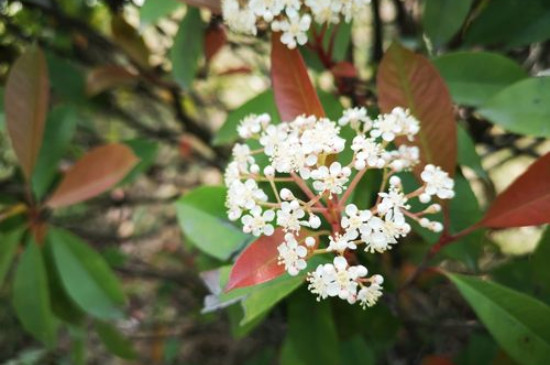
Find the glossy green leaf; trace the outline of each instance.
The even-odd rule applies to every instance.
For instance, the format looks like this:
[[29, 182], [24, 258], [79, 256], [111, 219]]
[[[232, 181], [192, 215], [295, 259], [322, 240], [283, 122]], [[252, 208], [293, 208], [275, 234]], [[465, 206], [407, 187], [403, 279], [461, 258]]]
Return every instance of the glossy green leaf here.
[[550, 265], [548, 265], [548, 261], [550, 257], [550, 229], [547, 225], [543, 235], [539, 241], [530, 261], [530, 266], [533, 271], [533, 282], [535, 285], [543, 287], [550, 294], [550, 281], [547, 279], [550, 278]]
[[182, 2], [175, 0], [146, 0], [143, 4], [139, 11], [141, 23], [144, 24], [148, 24], [155, 23], [158, 19], [169, 15], [178, 9], [182, 7]]
[[208, 254], [220, 260], [227, 260], [230, 256], [252, 238], [248, 235], [244, 234], [241, 230], [228, 221], [226, 214], [225, 199], [227, 189], [223, 187], [216, 187], [208, 186], [196, 189], [179, 199], [176, 203], [177, 214], [180, 226], [184, 234], [195, 247]]
[[135, 359], [137, 356], [136, 352], [130, 340], [128, 339], [122, 334], [111, 324], [106, 322], [100, 321], [95, 321], [95, 327], [97, 332], [101, 340], [110, 352], [114, 354], [119, 357], [126, 359]]
[[54, 261], [62, 281], [63, 286], [69, 296], [86, 312], [98, 318], [107, 319], [119, 318], [122, 314], [119, 307], [126, 301], [119, 281], [101, 256], [77, 237], [66, 231], [51, 228], [47, 238], [52, 250]]
[[[482, 217], [482, 212], [476, 197], [471, 188], [469, 181], [461, 175], [457, 174], [454, 179], [455, 183], [455, 196], [451, 201], [449, 205], [450, 223], [450, 230], [453, 235], [479, 222]], [[483, 231], [478, 230], [473, 232], [454, 243], [443, 248], [442, 253], [447, 256], [464, 262], [470, 269], [477, 270], [478, 266], [478, 260], [481, 254], [482, 242], [484, 236]]]
[[39, 340], [48, 346], [52, 347], [56, 341], [56, 322], [50, 306], [50, 293], [48, 289], [47, 276], [43, 258], [40, 249], [36, 243], [31, 239], [21, 257], [16, 270], [13, 286], [13, 303], [18, 317], [24, 328]]
[[457, 135], [458, 139], [457, 146], [457, 160], [459, 164], [468, 167], [474, 171], [479, 177], [487, 181], [489, 180], [489, 176], [485, 170], [482, 166], [480, 156], [477, 154], [474, 142], [466, 131], [462, 126], [458, 125], [457, 128]]
[[449, 53], [436, 58], [433, 61], [448, 87], [454, 102], [465, 105], [474, 106], [478, 106], [500, 91], [516, 82], [525, 78], [529, 75], [522, 67], [512, 60], [496, 53], [484, 52], [471, 52], [465, 51], [463, 52]]
[[422, 21], [423, 28], [426, 34], [434, 45], [439, 46], [444, 44], [451, 40], [454, 35], [458, 33], [464, 23], [472, 5], [473, 0], [425, 0]]
[[266, 113], [270, 115], [272, 119], [272, 122], [279, 122], [280, 120], [275, 102], [274, 96], [272, 90], [266, 90], [243, 104], [239, 107], [229, 113], [225, 122], [217, 133], [212, 143], [215, 145], [220, 145], [229, 144], [236, 141], [239, 137], [237, 130], [239, 124], [243, 118], [251, 114], [261, 114]]
[[75, 107], [65, 106], [61, 106], [52, 110], [49, 114], [46, 123], [43, 142], [31, 180], [34, 193], [37, 197], [41, 198], [46, 194], [58, 172], [58, 167], [59, 161], [67, 149], [76, 129], [78, 115]]
[[520, 81], [503, 90], [488, 100], [478, 109], [478, 113], [492, 122], [500, 126], [509, 131], [530, 136], [546, 137], [550, 137], [550, 77], [536, 77]]
[[339, 343], [335, 325], [333, 321], [331, 310], [330, 303], [325, 301], [317, 302], [314, 296], [310, 293], [304, 290], [299, 292], [289, 300], [288, 309], [288, 320], [289, 326], [287, 335], [298, 358], [306, 364], [329, 365], [339, 364]]
[[485, 45], [500, 45], [509, 48], [541, 41], [550, 38], [550, 3], [546, 0], [530, 0], [527, 2], [524, 0], [501, 0], [497, 1], [488, 1], [480, 15], [473, 21], [465, 35], [465, 44], [470, 45], [478, 44]]
[[155, 162], [157, 156], [159, 144], [155, 142], [144, 138], [138, 138], [126, 141], [123, 143], [130, 147], [139, 160], [139, 161], [133, 168], [124, 178], [119, 184], [120, 185], [131, 183], [143, 173], [147, 171]]
[[203, 55], [204, 41], [204, 25], [201, 18], [199, 9], [192, 7], [188, 7], [187, 13], [181, 22], [177, 33], [174, 39], [174, 43], [170, 52], [172, 67], [172, 73], [176, 81], [185, 89], [189, 89], [194, 79], [198, 69], [199, 63], [199, 58]]
[[12, 264], [14, 258], [21, 240], [23, 232], [21, 229], [17, 229], [9, 232], [0, 232], [0, 287], [2, 286], [5, 277]]
[[455, 274], [447, 274], [501, 347], [505, 351], [516, 361], [520, 364], [530, 365], [535, 364], [544, 364], [550, 357], [550, 308], [543, 303], [533, 298], [500, 285], [472, 277]]
[[376, 364], [376, 359], [375, 354], [373, 350], [362, 337], [356, 335], [350, 339], [340, 342], [341, 364], [351, 364], [374, 365]]

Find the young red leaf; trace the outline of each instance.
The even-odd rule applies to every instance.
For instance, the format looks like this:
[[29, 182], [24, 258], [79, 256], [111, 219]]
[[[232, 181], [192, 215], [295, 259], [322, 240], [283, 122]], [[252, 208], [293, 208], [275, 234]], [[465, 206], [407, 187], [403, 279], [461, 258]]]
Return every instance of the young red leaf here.
[[211, 60], [220, 50], [227, 42], [227, 37], [225, 29], [222, 25], [216, 24], [206, 29], [205, 40], [204, 39], [205, 44], [204, 48], [206, 61], [210, 62]]
[[63, 179], [47, 203], [49, 207], [54, 208], [66, 206], [84, 201], [100, 194], [111, 188], [123, 178], [134, 166], [138, 160], [132, 151], [128, 146], [120, 144], [112, 144], [98, 147], [89, 152], [78, 161], [67, 171]]
[[297, 49], [290, 49], [280, 41], [280, 33], [273, 33], [272, 39], [271, 62], [271, 75], [275, 99], [279, 113], [283, 121], [290, 121], [302, 114], [313, 115], [324, 118], [325, 114], [317, 94], [309, 77], [305, 63], [300, 53]]
[[[388, 49], [381, 62], [377, 77], [377, 85], [380, 109], [384, 112], [389, 112], [395, 107], [399, 106], [410, 109], [411, 113], [420, 121], [421, 128], [416, 142], [419, 146], [421, 154], [421, 164], [420, 168], [429, 163], [439, 166], [453, 176], [456, 164], [457, 149], [456, 124], [454, 118], [452, 101], [448, 90], [437, 70], [426, 57], [411, 52], [397, 43], [393, 43]], [[401, 140], [396, 143], [411, 143], [406, 140]]]
[[535, 225], [550, 223], [550, 152], [539, 159], [528, 168], [528, 170], [517, 179], [503, 192], [497, 197], [490, 207], [481, 223], [482, 226], [496, 228], [517, 227]]
[[49, 98], [49, 86], [47, 64], [42, 51], [36, 47], [31, 47], [15, 62], [8, 76], [5, 93], [5, 108], [7, 129], [15, 152], [26, 178], [30, 180], [42, 142]]
[[110, 89], [125, 85], [130, 85], [134, 83], [138, 80], [138, 76], [136, 73], [129, 70], [124, 67], [116, 65], [106, 65], [104, 66], [96, 67], [89, 72], [86, 79], [86, 94], [89, 96], [93, 96]]
[[284, 266], [277, 263], [278, 253], [277, 247], [284, 241], [285, 232], [281, 228], [277, 228], [272, 236], [263, 236], [250, 244], [240, 255], [237, 259], [231, 271], [228, 283], [225, 290], [228, 291], [234, 289], [260, 284], [276, 278], [282, 275], [286, 272]]

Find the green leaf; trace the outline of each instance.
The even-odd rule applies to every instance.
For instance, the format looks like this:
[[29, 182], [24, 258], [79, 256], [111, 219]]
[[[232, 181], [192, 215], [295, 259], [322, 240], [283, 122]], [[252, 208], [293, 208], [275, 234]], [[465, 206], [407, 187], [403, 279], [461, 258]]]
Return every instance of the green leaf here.
[[77, 237], [66, 231], [51, 228], [47, 236], [48, 243], [51, 247], [54, 261], [62, 281], [63, 286], [69, 296], [82, 309], [93, 316], [103, 319], [121, 318], [120, 306], [126, 301], [118, 280], [102, 257], [95, 251]]
[[148, 24], [155, 23], [158, 19], [166, 16], [172, 13], [183, 5], [182, 3], [176, 0], [146, 0], [142, 6], [139, 11], [141, 23], [144, 24]]
[[500, 126], [509, 131], [530, 136], [546, 137], [550, 137], [550, 77], [537, 77], [520, 81], [503, 90], [491, 98], [478, 109], [478, 113], [492, 122]]
[[465, 105], [474, 106], [478, 106], [500, 91], [518, 81], [528, 77], [527, 72], [519, 65], [511, 59], [495, 53], [485, 52], [457, 52], [443, 55], [434, 59], [434, 65], [436, 66], [448, 87], [454, 102]]
[[124, 185], [132, 182], [142, 174], [148, 170], [148, 168], [154, 164], [158, 151], [158, 145], [156, 142], [143, 138], [137, 138], [130, 140], [126, 141], [123, 143], [130, 147], [136, 156], [138, 157], [139, 161], [133, 168], [124, 178], [118, 185]]
[[509, 48], [532, 43], [543, 41], [550, 38], [550, 3], [546, 0], [530, 0], [527, 5], [524, 0], [500, 0], [498, 1], [488, 1], [488, 3], [481, 13], [473, 22], [468, 29], [465, 36], [465, 43], [470, 46], [475, 44], [488, 45], [500, 45]]
[[346, 341], [342, 341], [340, 346], [341, 360], [341, 364], [351, 364], [374, 365], [376, 364], [376, 359], [375, 354], [372, 348], [368, 346], [364, 338], [357, 335]]
[[176, 203], [177, 214], [179, 222], [184, 234], [195, 247], [208, 254], [220, 260], [225, 261], [235, 252], [247, 242], [251, 237], [245, 234], [238, 228], [229, 222], [226, 217], [225, 198], [227, 189], [223, 187], [213, 187], [209, 186], [196, 189], [178, 200]]
[[39, 340], [48, 346], [52, 348], [56, 341], [56, 322], [50, 306], [50, 294], [48, 288], [47, 275], [42, 254], [37, 244], [31, 239], [30, 239], [16, 269], [13, 287], [13, 303], [18, 317], [26, 330]]
[[136, 352], [130, 340], [125, 337], [111, 324], [106, 322], [100, 321], [95, 321], [95, 327], [97, 332], [101, 340], [108, 350], [117, 356], [126, 359], [135, 359], [137, 356]]
[[457, 135], [458, 139], [457, 148], [457, 160], [460, 165], [466, 166], [472, 169], [478, 176], [488, 182], [489, 178], [487, 173], [482, 166], [480, 156], [477, 154], [474, 142], [466, 131], [461, 125], [457, 125]]
[[23, 230], [19, 229], [8, 232], [0, 232], [0, 287], [2, 286], [5, 277], [7, 273], [10, 268], [16, 253], [23, 234]]
[[34, 193], [39, 198], [43, 197], [47, 192], [51, 185], [58, 171], [58, 165], [59, 161], [67, 149], [76, 129], [77, 119], [77, 112], [75, 108], [70, 106], [60, 106], [52, 110], [49, 114], [46, 123], [43, 142], [31, 180]]
[[423, 27], [425, 32], [435, 46], [440, 46], [450, 41], [455, 34], [461, 29], [470, 10], [473, 0], [425, 0], [422, 22]]
[[194, 79], [198, 69], [198, 64], [199, 58], [203, 55], [204, 41], [204, 25], [200, 16], [200, 9], [193, 7], [188, 7], [187, 12], [179, 27], [178, 31], [174, 39], [174, 43], [170, 52], [172, 64], [172, 72], [175, 79], [184, 89], [189, 89]]
[[550, 265], [548, 265], [548, 261], [550, 257], [550, 227], [547, 226], [532, 256], [531, 255], [530, 266], [533, 271], [533, 277], [532, 281], [537, 285], [542, 286], [550, 294], [550, 283], [548, 279], [550, 276]]
[[64, 58], [50, 52], [47, 52], [46, 56], [51, 84], [54, 94], [59, 98], [65, 101], [78, 104], [86, 102], [85, 87], [86, 83], [85, 80], [84, 71], [78, 67], [67, 58]]
[[456, 358], [454, 363], [458, 365], [478, 365], [497, 364], [493, 361], [497, 355], [498, 349], [497, 345], [491, 337], [485, 334], [482, 335], [474, 333], [468, 340], [468, 342], [466, 346]]
[[339, 343], [335, 325], [332, 318], [330, 303], [326, 301], [317, 302], [314, 296], [305, 290], [296, 293], [289, 302], [288, 309], [288, 321], [289, 327], [287, 336], [292, 348], [299, 359], [305, 364], [332, 365], [339, 363]]
[[463, 296], [468, 302], [502, 348], [518, 363], [527, 365], [536, 364], [544, 364], [550, 357], [550, 308], [543, 303], [533, 298], [497, 284], [462, 275], [446, 273], [446, 275], [451, 279]]
[[[449, 206], [450, 218], [450, 230], [452, 234], [457, 233], [473, 225], [481, 220], [482, 214], [476, 197], [471, 188], [469, 181], [461, 175], [457, 174], [454, 179], [455, 183], [455, 196], [451, 201]], [[484, 236], [483, 231], [477, 230], [454, 243], [443, 248], [442, 253], [452, 258], [462, 261], [472, 270], [477, 270], [478, 266], [478, 260], [481, 254], [482, 242]]]
[[272, 90], [267, 90], [259, 94], [228, 114], [225, 122], [217, 133], [212, 143], [217, 146], [231, 143], [236, 141], [239, 137], [237, 130], [238, 125], [242, 119], [250, 114], [259, 114], [266, 113], [270, 115], [272, 119], [272, 122], [278, 123], [280, 120], [275, 102], [274, 96]]

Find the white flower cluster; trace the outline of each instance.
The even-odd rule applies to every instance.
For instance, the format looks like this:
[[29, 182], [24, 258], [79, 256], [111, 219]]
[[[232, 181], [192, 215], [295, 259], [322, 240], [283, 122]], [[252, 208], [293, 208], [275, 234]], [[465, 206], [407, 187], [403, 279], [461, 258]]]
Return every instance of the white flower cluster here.
[[[392, 147], [396, 138], [413, 140], [419, 131], [419, 123], [408, 111], [398, 107], [391, 112], [371, 119], [364, 108], [347, 109], [338, 122], [312, 116], [300, 116], [292, 121], [274, 124], [267, 114], [247, 116], [239, 125], [238, 134], [248, 142], [233, 147], [233, 160], [226, 169], [225, 180], [228, 190], [226, 204], [230, 220], [240, 220], [246, 233], [270, 236], [278, 229], [285, 232], [284, 241], [280, 243], [278, 263], [284, 266], [290, 275], [297, 275], [307, 268], [307, 261], [314, 255], [329, 254], [334, 256], [332, 262], [321, 265], [307, 274], [308, 288], [321, 299], [336, 297], [364, 306], [372, 306], [382, 294], [383, 278], [379, 275], [367, 276], [368, 270], [364, 265], [351, 265], [349, 258], [355, 258], [355, 251], [361, 248], [368, 253], [384, 253], [412, 230], [408, 220], [415, 220], [423, 227], [437, 232], [443, 229], [442, 223], [429, 220], [426, 216], [440, 211], [440, 205], [435, 203], [418, 212], [411, 212], [410, 200], [417, 199], [426, 205], [432, 198], [449, 199], [453, 197], [453, 180], [437, 166], [426, 165], [421, 174], [422, 185], [412, 192], [404, 193], [401, 180], [396, 174], [410, 169], [420, 161], [418, 147], [401, 144], [398, 148]], [[359, 208], [361, 201], [349, 202], [356, 187], [368, 169], [381, 169], [382, 181], [374, 206]], [[342, 137], [341, 128], [349, 128], [355, 133], [349, 142]], [[346, 145], [353, 156], [344, 161]]]
[[272, 30], [282, 33], [281, 41], [292, 49], [298, 45], [304, 45], [307, 41], [307, 34], [313, 20], [319, 24], [338, 24], [342, 17], [346, 22], [350, 22], [355, 14], [369, 4], [371, 0], [222, 0], [222, 13], [226, 23], [233, 31], [245, 34], [256, 35], [259, 28], [269, 25]]

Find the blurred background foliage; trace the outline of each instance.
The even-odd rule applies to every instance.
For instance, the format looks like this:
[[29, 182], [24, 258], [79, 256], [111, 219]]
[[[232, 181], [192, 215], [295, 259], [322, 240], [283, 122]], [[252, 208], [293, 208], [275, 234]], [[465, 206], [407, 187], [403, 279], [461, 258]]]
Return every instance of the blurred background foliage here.
[[[300, 289], [269, 312], [261, 311], [242, 326], [243, 309], [235, 303], [226, 310], [202, 314], [204, 297], [227, 279], [228, 265], [212, 280], [200, 273], [230, 264], [242, 236], [231, 247], [207, 247], [196, 240], [209, 227], [203, 222], [183, 219], [179, 226], [173, 203], [188, 191], [202, 185], [220, 185], [232, 142], [236, 140], [234, 129], [241, 117], [251, 112], [277, 113], [270, 88], [269, 34], [260, 34], [256, 39], [228, 33], [219, 14], [174, 0], [5, 0], [0, 2], [0, 94], [3, 98], [8, 71], [23, 51], [37, 44], [45, 53], [51, 89], [50, 103], [43, 148], [60, 147], [55, 159], [37, 165], [51, 167], [33, 188], [38, 196], [45, 195], [66, 169], [93, 147], [115, 142], [127, 145], [141, 161], [107, 194], [51, 213], [45, 218], [51, 224], [75, 235], [65, 240], [80, 240], [101, 254], [121, 282], [127, 299], [122, 318], [112, 321], [85, 320], [83, 326], [65, 326], [53, 347], [46, 348], [23, 330], [12, 304], [11, 293], [17, 281], [5, 280], [0, 291], [0, 362], [8, 364], [107, 364], [130, 363], [159, 364], [298, 364], [301, 358], [317, 364], [513, 364], [449, 283], [428, 275], [401, 297], [394, 288], [405, 281], [434, 239], [418, 233], [374, 264], [393, 274], [382, 304], [366, 311], [340, 303], [317, 303]], [[453, 201], [457, 231], [475, 222], [492, 199], [524, 171], [531, 162], [550, 150], [550, 79], [546, 78], [550, 70], [550, 4], [544, 0], [372, 0], [369, 11], [357, 15], [353, 24], [334, 28], [334, 50], [329, 60], [306, 48], [302, 50], [328, 115], [336, 117], [344, 106], [365, 105], [376, 112], [375, 75], [385, 49], [394, 39], [431, 58], [450, 90], [459, 124], [459, 160], [461, 174], [456, 184], [460, 201]], [[472, 233], [458, 246], [450, 246], [437, 260], [454, 271], [473, 272], [492, 277], [495, 281], [548, 302], [550, 294], [546, 261], [550, 238], [541, 226]], [[0, 232], [8, 232], [5, 223], [15, 202], [25, 200], [24, 177], [9, 142], [2, 102], [0, 114]], [[206, 187], [180, 199], [176, 207], [184, 216], [223, 215], [223, 194], [217, 202]], [[354, 74], [336, 66], [344, 64], [354, 64]], [[106, 273], [101, 280], [117, 282]], [[232, 302], [237, 296], [215, 300]], [[13, 266], [6, 276], [15, 276]]]

